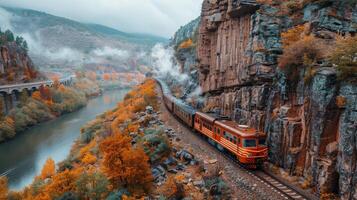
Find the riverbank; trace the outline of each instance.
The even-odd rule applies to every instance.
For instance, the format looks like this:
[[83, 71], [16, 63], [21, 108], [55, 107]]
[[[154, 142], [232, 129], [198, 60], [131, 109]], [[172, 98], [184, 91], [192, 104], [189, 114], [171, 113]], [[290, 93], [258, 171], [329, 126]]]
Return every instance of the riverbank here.
[[[14, 108], [6, 115], [0, 114], [0, 143], [7, 141], [16, 137], [16, 136], [33, 127], [44, 122], [52, 120], [65, 114], [77, 111], [82, 108], [87, 104], [89, 98], [96, 96], [101, 95], [101, 90], [97, 84], [87, 79], [81, 79], [76, 81], [74, 85], [70, 86], [64, 86], [57, 82], [51, 87], [44, 86], [37, 91], [33, 92], [31, 97], [27, 91], [21, 91], [20, 98], [15, 108]], [[4, 103], [0, 102], [0, 108]]]

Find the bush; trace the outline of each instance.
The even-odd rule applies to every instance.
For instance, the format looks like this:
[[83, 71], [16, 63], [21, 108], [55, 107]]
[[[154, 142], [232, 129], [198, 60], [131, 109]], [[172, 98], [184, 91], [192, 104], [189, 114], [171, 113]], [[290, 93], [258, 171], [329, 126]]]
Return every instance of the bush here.
[[304, 31], [304, 26], [302, 25], [291, 29], [284, 33], [282, 33], [283, 53], [278, 60], [278, 64], [279, 68], [283, 70], [287, 77], [292, 83], [296, 83], [299, 78], [300, 71], [303, 70], [305, 71], [305, 82], [309, 82], [314, 73], [312, 69], [319, 61], [323, 60], [326, 56], [327, 47], [322, 40], [310, 35], [307, 35]]
[[[151, 131], [145, 131], [145, 135], [142, 139], [142, 145], [146, 154], [150, 157], [150, 158], [151, 164], [160, 160], [165, 156], [169, 155], [171, 150], [167, 137], [161, 132], [158, 134]], [[149, 132], [150, 134], [147, 133]]]
[[330, 57], [330, 61], [335, 65], [336, 65], [338, 72], [338, 78], [341, 80], [350, 78], [357, 77], [357, 37], [339, 37], [336, 42], [335, 49], [331, 52]]

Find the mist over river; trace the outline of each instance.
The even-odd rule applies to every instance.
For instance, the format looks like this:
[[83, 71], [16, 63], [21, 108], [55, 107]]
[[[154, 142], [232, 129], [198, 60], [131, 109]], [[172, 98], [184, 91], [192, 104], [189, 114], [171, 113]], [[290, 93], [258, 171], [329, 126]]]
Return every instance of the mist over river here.
[[34, 177], [39, 174], [47, 158], [51, 157], [56, 163], [65, 159], [69, 153], [71, 146], [80, 134], [80, 128], [88, 122], [94, 119], [98, 115], [116, 106], [117, 102], [121, 101], [129, 89], [124, 89], [122, 90], [116, 90], [104, 93], [102, 96], [89, 100], [87, 106], [76, 112], [65, 115], [56, 119], [31, 128], [23, 133], [16, 136], [13, 140], [0, 144], [0, 175], [6, 175], [9, 180], [9, 187], [13, 190], [18, 190], [31, 183]]

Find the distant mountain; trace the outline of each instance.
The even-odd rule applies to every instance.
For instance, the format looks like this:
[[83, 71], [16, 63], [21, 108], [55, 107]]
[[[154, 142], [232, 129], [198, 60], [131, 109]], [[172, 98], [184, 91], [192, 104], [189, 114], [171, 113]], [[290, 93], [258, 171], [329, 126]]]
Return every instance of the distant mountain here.
[[28, 41], [30, 50], [29, 53], [33, 57], [34, 63], [42, 67], [60, 67], [64, 68], [69, 67], [88, 65], [114, 65], [118, 68], [123, 69], [130, 69], [134, 63], [145, 62], [145, 54], [151, 47], [157, 43], [168, 43], [167, 39], [160, 37], [146, 34], [130, 33], [126, 33], [103, 25], [82, 23], [72, 20], [33, 10], [17, 8], [1, 7], [0, 12], [6, 12], [5, 16], [9, 16], [8, 23], [11, 27], [12, 31], [22, 36]]

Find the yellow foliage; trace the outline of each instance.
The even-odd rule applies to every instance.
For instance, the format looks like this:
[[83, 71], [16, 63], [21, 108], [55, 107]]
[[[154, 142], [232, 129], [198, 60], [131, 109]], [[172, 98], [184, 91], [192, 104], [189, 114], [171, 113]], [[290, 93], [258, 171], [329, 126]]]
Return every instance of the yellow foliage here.
[[53, 159], [49, 158], [48, 158], [42, 169], [40, 176], [40, 177], [43, 181], [44, 179], [52, 177], [55, 173], [55, 163]]
[[189, 39], [188, 39], [182, 42], [179, 46], [180, 49], [184, 49], [189, 48], [193, 46], [193, 42], [191, 38]]

